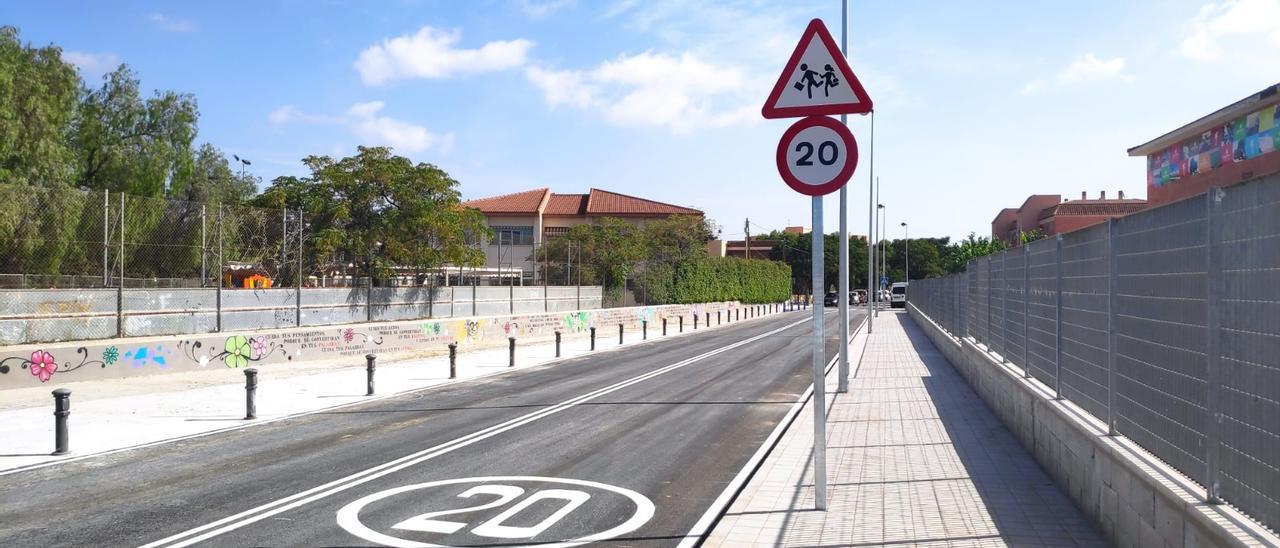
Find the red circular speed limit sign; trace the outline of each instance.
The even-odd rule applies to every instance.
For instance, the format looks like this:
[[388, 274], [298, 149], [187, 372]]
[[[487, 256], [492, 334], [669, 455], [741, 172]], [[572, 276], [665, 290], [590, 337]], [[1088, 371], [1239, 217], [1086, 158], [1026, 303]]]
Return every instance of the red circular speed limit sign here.
[[849, 181], [856, 167], [858, 156], [857, 144], [847, 126], [832, 118], [825, 116], [810, 116], [797, 121], [783, 135], [778, 146], [776, 160], [779, 172], [786, 184], [797, 192], [811, 196], [825, 195], [837, 190]]

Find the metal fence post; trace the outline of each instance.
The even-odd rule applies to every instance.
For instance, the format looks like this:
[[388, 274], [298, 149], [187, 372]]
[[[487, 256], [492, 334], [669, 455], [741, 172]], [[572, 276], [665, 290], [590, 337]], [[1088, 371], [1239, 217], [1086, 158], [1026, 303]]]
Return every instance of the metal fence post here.
[[1022, 366], [1024, 370], [1024, 378], [1031, 378], [1029, 363], [1029, 320], [1030, 266], [1031, 255], [1030, 253], [1029, 244], [1023, 244], [1024, 266], [1023, 270], [1024, 276], [1023, 292], [1024, 296], [1023, 317], [1023, 354]]
[[985, 337], [984, 344], [989, 353], [991, 350], [991, 293], [992, 282], [991, 280], [990, 255], [985, 258], [987, 276], [986, 287], [984, 288], [986, 295], [986, 322], [984, 331]]
[[1222, 421], [1222, 410], [1219, 401], [1220, 384], [1220, 302], [1225, 289], [1225, 282], [1223, 278], [1221, 250], [1215, 243], [1217, 236], [1214, 224], [1221, 215], [1215, 215], [1215, 209], [1220, 206], [1223, 190], [1212, 186], [1206, 193], [1206, 272], [1207, 292], [1206, 303], [1207, 317], [1206, 382], [1206, 410], [1208, 422], [1205, 429], [1206, 441], [1206, 503], [1220, 504], [1220, 456]]
[[[110, 236], [109, 227], [109, 190], [105, 190], [103, 196], [103, 248], [102, 253], [103, 283], [103, 287], [109, 287], [110, 276], [109, 257]], [[203, 217], [203, 205], [202, 207], [202, 219]], [[203, 264], [203, 254], [202, 256], [202, 266]], [[202, 235], [203, 233], [203, 224], [202, 226]], [[204, 249], [202, 245], [202, 254]]]
[[1119, 221], [1115, 218], [1110, 218], [1108, 222], [1108, 239], [1107, 243], [1108, 263], [1108, 295], [1107, 302], [1108, 324], [1107, 369], [1108, 378], [1107, 391], [1107, 415], [1106, 419], [1108, 427], [1107, 435], [1112, 436], [1117, 435], [1115, 406], [1116, 348], [1117, 333], [1116, 326], [1116, 312], [1118, 281], [1118, 267], [1116, 245]]
[[1055, 295], [1055, 356], [1054, 365], [1055, 369], [1054, 384], [1054, 399], [1062, 399], [1061, 381], [1062, 333], [1062, 235], [1058, 234], [1055, 239], [1056, 278]]
[[217, 231], [218, 251], [217, 255], [218, 259], [218, 266], [216, 275], [215, 310], [215, 319], [216, 327], [215, 332], [222, 332], [222, 302], [223, 280], [223, 212], [221, 204], [219, 204], [217, 215], [218, 222]]
[[299, 240], [296, 278], [297, 282], [295, 294], [295, 326], [301, 327], [302, 323], [302, 300], [304, 239], [303, 209], [298, 208], [298, 225], [296, 230]]
[[1009, 361], [1006, 355], [1009, 352], [1007, 339], [1008, 331], [1007, 327], [1009, 322], [1007, 301], [1008, 297], [1008, 282], [1007, 261], [1008, 251], [1000, 252], [1001, 262], [1001, 281], [1000, 285], [1001, 299], [1001, 324], [999, 329], [1001, 346], [1000, 351], [1001, 363], [1005, 363]]
[[125, 280], [124, 262], [125, 260], [125, 242], [124, 238], [125, 228], [125, 219], [126, 195], [121, 193], [120, 198], [119, 227], [118, 225], [119, 239], [119, 256], [118, 260], [119, 268], [119, 279], [117, 285], [117, 330], [116, 337], [125, 337], [124, 316], [124, 309], [123, 288]]

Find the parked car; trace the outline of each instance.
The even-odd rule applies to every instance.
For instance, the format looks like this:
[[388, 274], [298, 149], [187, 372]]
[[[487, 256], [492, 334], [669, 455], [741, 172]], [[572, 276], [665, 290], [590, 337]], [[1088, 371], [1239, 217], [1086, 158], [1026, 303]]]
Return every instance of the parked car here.
[[850, 301], [852, 304], [863, 305], [867, 303], [867, 290], [856, 290], [851, 293], [851, 297]]
[[890, 304], [892, 308], [905, 308], [906, 304], [908, 283], [904, 282], [900, 282], [892, 284], [891, 289]]
[[838, 305], [838, 293], [834, 292], [828, 292], [824, 297], [824, 306], [832, 307]]

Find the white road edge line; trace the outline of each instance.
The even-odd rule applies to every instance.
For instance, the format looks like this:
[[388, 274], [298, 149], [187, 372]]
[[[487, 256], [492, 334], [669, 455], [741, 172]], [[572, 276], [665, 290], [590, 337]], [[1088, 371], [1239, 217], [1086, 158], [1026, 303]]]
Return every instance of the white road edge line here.
[[[531, 366], [512, 369], [507, 368], [473, 377], [446, 380], [440, 383], [367, 398], [342, 404], [229, 426], [222, 428], [91, 453], [77, 455], [60, 459], [0, 470], [0, 477], [13, 474], [95, 458], [133, 450], [141, 449], [269, 424], [279, 421], [332, 411], [440, 388], [462, 383], [558, 363], [640, 345], [659, 342], [696, 333], [695, 331], [680, 333], [674, 333], [665, 337], [641, 340], [600, 349], [592, 353], [556, 358]], [[768, 318], [766, 316], [750, 320]]]
[[289, 496], [144, 545], [139, 548], [155, 548], [161, 546], [177, 548], [200, 542], [321, 499], [488, 438], [652, 378], [786, 330], [811, 320], [807, 317], [772, 330], [704, 353], [658, 369], [570, 399], [550, 407], [530, 413], [455, 439]]
[[[721, 518], [780, 440], [783, 435], [812, 397], [814, 387], [812, 383], [792, 406], [782, 420], [769, 435], [760, 447], [745, 464], [693, 527], [683, 538], [676, 548], [692, 548], [699, 545], [710, 532], [712, 528]], [[867, 321], [866, 317], [853, 332], [846, 346], [861, 335]], [[841, 356], [838, 352], [824, 368], [824, 380]], [[856, 372], [856, 367], [849, 372], [852, 377]]]

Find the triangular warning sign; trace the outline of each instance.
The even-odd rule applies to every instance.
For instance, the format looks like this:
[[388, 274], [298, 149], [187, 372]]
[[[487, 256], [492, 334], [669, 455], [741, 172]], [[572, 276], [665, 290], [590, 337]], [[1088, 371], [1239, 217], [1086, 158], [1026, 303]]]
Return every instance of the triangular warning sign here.
[[853, 114], [867, 113], [873, 110], [872, 101], [853, 72], [823, 23], [820, 19], [813, 19], [807, 27], [768, 98], [762, 110], [763, 117], [771, 119], [820, 115]]

